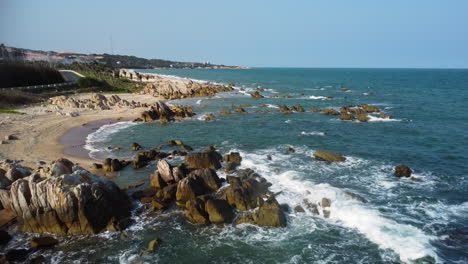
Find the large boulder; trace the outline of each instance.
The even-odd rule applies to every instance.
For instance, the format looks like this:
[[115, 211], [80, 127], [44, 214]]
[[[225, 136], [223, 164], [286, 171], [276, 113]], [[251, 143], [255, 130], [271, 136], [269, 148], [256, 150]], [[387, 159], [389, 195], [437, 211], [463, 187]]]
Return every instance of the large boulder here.
[[155, 171], [154, 173], [150, 175], [150, 185], [155, 188], [161, 189], [165, 187], [167, 185], [166, 183], [161, 176], [162, 175], [158, 172], [160, 171]]
[[210, 222], [213, 223], [227, 223], [231, 222], [234, 217], [233, 211], [231, 206], [227, 203], [227, 201], [219, 199], [210, 199], [212, 200], [208, 200], [205, 204], [205, 210], [209, 217]]
[[251, 179], [245, 179], [237, 178], [231, 181], [230, 185], [224, 189], [221, 198], [225, 200], [232, 206], [240, 210], [244, 211], [252, 209], [258, 207], [258, 199], [265, 194], [269, 190], [266, 184], [258, 182], [257, 180]]
[[179, 201], [187, 201], [194, 198], [207, 192], [205, 185], [205, 183], [199, 178], [194, 176], [190, 176], [185, 178], [178, 182], [176, 195], [176, 199]]
[[215, 191], [221, 187], [221, 180], [213, 169], [195, 169], [187, 176], [196, 178], [202, 180], [206, 188], [204, 189], [208, 189], [212, 191]]
[[174, 178], [172, 170], [172, 166], [165, 160], [159, 160], [157, 164], [159, 174], [160, 174], [162, 178], [166, 183], [173, 182], [174, 182]]
[[53, 162], [50, 167], [50, 172], [51, 176], [58, 176], [72, 173], [73, 163], [67, 159], [62, 158]]
[[253, 218], [256, 224], [260, 226], [275, 227], [286, 227], [286, 218], [283, 211], [281, 207], [277, 201], [273, 198], [263, 202], [258, 209], [253, 215]]
[[201, 198], [193, 198], [189, 200], [188, 200], [186, 204], [185, 205], [186, 209], [185, 211], [185, 215], [188, 220], [193, 223], [205, 224], [209, 224], [209, 217], [205, 210], [205, 201]]
[[120, 230], [126, 226], [130, 213], [131, 205], [128, 197], [116, 184], [109, 180], [92, 174], [76, 166], [72, 174], [65, 174], [57, 177], [41, 178], [37, 173], [26, 178], [15, 181], [12, 185], [10, 190], [11, 208], [17, 215], [23, 232], [51, 233], [65, 235], [73, 235], [94, 234], [108, 230]]
[[227, 162], [231, 162], [237, 165], [240, 165], [242, 160], [242, 158], [239, 153], [240, 152], [232, 152], [224, 156], [224, 161]]
[[346, 159], [344, 156], [337, 154], [329, 152], [322, 150], [318, 150], [313, 153], [314, 157], [318, 160], [332, 162], [342, 162], [346, 160]]
[[11, 185], [12, 181], [5, 176], [6, 172], [2, 169], [0, 169], [0, 189], [4, 189]]
[[395, 176], [400, 178], [403, 177], [411, 177], [412, 171], [408, 166], [402, 165], [400, 165], [395, 167], [394, 174]]
[[190, 168], [210, 168], [216, 170], [222, 167], [221, 166], [220, 160], [222, 160], [222, 157], [218, 152], [214, 151], [209, 151], [211, 152], [195, 153], [191, 153], [186, 156], [185, 155], [185, 160]]

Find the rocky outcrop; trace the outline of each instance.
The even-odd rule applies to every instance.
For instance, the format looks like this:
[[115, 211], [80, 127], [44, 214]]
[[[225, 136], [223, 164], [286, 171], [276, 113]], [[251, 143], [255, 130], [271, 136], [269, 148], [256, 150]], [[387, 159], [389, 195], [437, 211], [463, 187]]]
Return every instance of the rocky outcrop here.
[[322, 150], [318, 150], [313, 153], [314, 157], [318, 160], [332, 162], [342, 162], [346, 160], [346, 159], [344, 156], [337, 154], [329, 152]]
[[190, 168], [209, 168], [217, 170], [217, 169], [221, 168], [221, 163], [222, 157], [218, 152], [214, 151], [208, 151], [210, 152], [196, 153], [191, 153], [186, 156], [185, 155], [185, 160]]
[[[73, 166], [72, 172], [57, 176], [56, 170], [51, 170], [46, 173], [49, 177], [43, 177], [39, 171], [35, 172], [30, 176], [18, 180], [13, 183], [7, 197], [10, 209], [16, 213], [23, 231], [41, 233], [51, 233], [63, 235], [71, 235], [94, 234], [107, 230], [115, 231], [123, 229], [128, 223], [131, 205], [127, 195], [114, 183], [109, 180], [92, 174], [77, 166]], [[63, 159], [60, 163], [67, 164]]]
[[162, 101], [158, 101], [148, 110], [141, 113], [141, 119], [145, 122], [149, 122], [158, 120], [162, 123], [166, 123], [170, 121], [174, 121], [176, 119], [181, 119], [195, 115], [191, 106], [182, 106], [178, 105], [170, 107], [163, 102]]
[[205, 210], [211, 223], [229, 223], [233, 220], [234, 216], [234, 214], [232, 208], [227, 202], [227, 201], [219, 199], [209, 199], [205, 204]]
[[395, 176], [400, 178], [403, 177], [411, 177], [412, 171], [408, 166], [402, 165], [398, 165], [400, 166], [396, 166], [394, 170], [394, 174]]
[[263, 202], [255, 213], [253, 213], [253, 219], [257, 225], [261, 226], [274, 227], [286, 227], [286, 218], [278, 202], [274, 199], [269, 199]]
[[95, 94], [89, 99], [78, 99], [66, 96], [59, 96], [53, 97], [49, 99], [49, 103], [56, 106], [64, 108], [77, 108], [95, 110], [106, 110], [122, 108], [130, 108], [149, 107], [150, 105], [143, 103], [132, 101], [130, 102], [124, 99], [122, 99], [117, 95], [112, 95], [108, 97], [100, 94]]
[[164, 78], [156, 76], [152, 82], [147, 84], [145, 88], [139, 94], [147, 94], [164, 99], [171, 100], [177, 99], [181, 99], [193, 97], [197, 97], [201, 96], [208, 97], [214, 96], [217, 92], [226, 92], [234, 90], [232, 85], [227, 85], [215, 84], [208, 82], [195, 82], [191, 80], [177, 79]]
[[264, 98], [265, 97], [258, 92], [260, 91], [255, 91], [255, 92], [250, 94], [251, 96], [252, 97], [256, 99]]

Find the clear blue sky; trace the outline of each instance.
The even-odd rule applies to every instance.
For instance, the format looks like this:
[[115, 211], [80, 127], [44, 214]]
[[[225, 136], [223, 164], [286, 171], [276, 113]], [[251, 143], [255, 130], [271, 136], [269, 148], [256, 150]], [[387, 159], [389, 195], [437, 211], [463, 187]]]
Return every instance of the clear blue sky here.
[[69, 51], [88, 53], [111, 53], [110, 40], [112, 36], [114, 53], [149, 58], [159, 58], [183, 61], [208, 61], [221, 64], [256, 66], [321, 67], [413, 67], [468, 68], [468, 0], [305, 0], [275, 1], [271, 0], [201, 1], [169, 1], [143, 0], [131, 1], [83, 0], [75, 1], [53, 0], [0, 0], [0, 42], [10, 46], [44, 50]]

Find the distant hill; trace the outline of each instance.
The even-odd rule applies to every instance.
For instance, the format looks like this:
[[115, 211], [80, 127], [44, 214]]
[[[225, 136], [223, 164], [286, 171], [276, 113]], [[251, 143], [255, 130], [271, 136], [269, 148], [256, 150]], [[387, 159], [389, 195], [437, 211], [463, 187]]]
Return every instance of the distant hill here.
[[246, 68], [239, 66], [234, 66], [218, 65], [209, 63], [191, 62], [181, 62], [158, 59], [146, 59], [133, 56], [104, 54], [83, 54], [71, 52], [42, 51], [12, 47], [8, 47], [2, 44], [0, 46], [0, 60], [25, 61], [45, 61], [53, 63], [58, 63], [67, 64], [75, 62], [86, 63], [90, 63], [95, 62], [109, 65], [114, 68], [137, 68], [142, 69], [165, 68], [212, 68], [216, 69], [221, 68]]

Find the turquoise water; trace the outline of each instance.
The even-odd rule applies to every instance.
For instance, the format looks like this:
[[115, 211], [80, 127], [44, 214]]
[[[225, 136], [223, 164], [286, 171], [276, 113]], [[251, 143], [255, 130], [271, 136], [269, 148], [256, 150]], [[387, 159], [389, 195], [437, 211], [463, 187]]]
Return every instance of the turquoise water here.
[[[183, 122], [164, 125], [157, 123], [134, 124], [124, 123], [105, 127], [90, 136], [87, 148], [93, 149], [92, 156], [99, 158], [110, 156], [129, 159], [135, 154], [130, 149], [131, 142], [137, 142], [148, 149], [178, 138], [199, 151], [210, 144], [218, 146], [220, 152], [239, 151], [243, 157], [242, 167], [253, 169], [273, 183], [272, 191], [283, 191], [278, 197], [279, 202], [288, 204], [292, 208], [303, 203], [304, 197], [316, 203], [324, 196], [332, 200], [330, 218], [292, 212], [287, 213], [288, 223], [287, 228], [271, 229], [248, 225], [203, 227], [187, 223], [180, 212], [171, 210], [157, 217], [136, 217], [138, 223], [131, 227], [123, 239], [116, 233], [70, 240], [62, 245], [63, 251], [53, 254], [56, 261], [79, 260], [130, 263], [135, 261], [167, 263], [395, 263], [415, 261], [419, 263], [468, 263], [468, 257], [468, 116], [468, 70], [360, 69], [291, 69], [263, 68], [246, 70], [148, 70], [144, 72], [185, 77], [222, 83], [232, 83], [247, 90], [220, 94], [212, 98], [194, 98], [170, 103], [193, 105], [197, 115]], [[300, 104], [308, 111], [313, 106], [320, 108], [331, 107], [337, 109], [342, 106], [365, 103], [375, 105], [394, 119], [389, 120], [376, 118], [367, 123], [339, 121], [339, 117], [323, 115], [311, 112], [287, 114], [277, 113], [254, 113], [255, 110], [275, 110], [278, 105], [284, 104], [290, 106]], [[128, 168], [113, 179], [122, 185], [148, 178], [156, 166], [153, 164], [139, 171]], [[328, 164], [311, 159], [313, 153], [317, 148], [344, 154], [348, 161], [338, 164]], [[405, 164], [413, 169], [416, 180], [398, 179], [392, 175], [394, 165]], [[250, 114], [219, 115], [218, 110], [231, 110], [231, 104], [253, 104], [253, 108], [245, 108]], [[147, 256], [140, 256], [148, 242], [157, 237], [163, 241], [158, 253]], [[364, 196], [369, 202], [364, 204], [357, 201], [344, 199], [345, 190]], [[265, 99], [252, 99], [247, 93], [258, 87], [265, 89]], [[204, 114], [214, 113], [218, 121], [212, 122], [202, 121]], [[107, 151], [106, 146], [122, 146], [122, 151]], [[290, 99], [270, 97], [284, 94], [293, 95]], [[285, 149], [291, 145], [297, 152], [288, 154]], [[340, 87], [349, 88], [349, 92], [340, 91]], [[326, 100], [325, 96], [333, 96], [334, 100]], [[273, 157], [271, 161], [266, 159], [267, 153]], [[259, 108], [268, 103], [271, 108]]]

